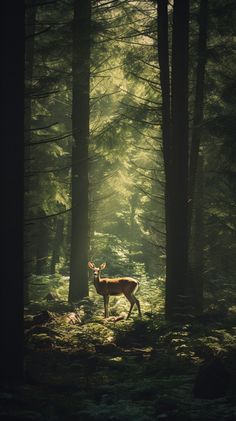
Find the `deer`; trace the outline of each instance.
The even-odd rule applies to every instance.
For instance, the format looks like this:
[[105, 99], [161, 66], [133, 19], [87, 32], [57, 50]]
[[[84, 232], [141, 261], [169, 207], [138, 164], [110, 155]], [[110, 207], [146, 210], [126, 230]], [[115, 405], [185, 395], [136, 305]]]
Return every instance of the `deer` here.
[[139, 317], [142, 317], [141, 312], [140, 303], [134, 294], [137, 290], [139, 286], [139, 282], [135, 279], [130, 277], [108, 278], [109, 277], [100, 278], [100, 272], [106, 268], [106, 263], [103, 263], [97, 268], [93, 262], [89, 261], [87, 266], [93, 271], [94, 281], [94, 285], [98, 294], [103, 296], [104, 301], [105, 319], [109, 317], [109, 297], [112, 296], [124, 295], [130, 303], [130, 308], [126, 318], [127, 320], [130, 316], [135, 303], [138, 309]]

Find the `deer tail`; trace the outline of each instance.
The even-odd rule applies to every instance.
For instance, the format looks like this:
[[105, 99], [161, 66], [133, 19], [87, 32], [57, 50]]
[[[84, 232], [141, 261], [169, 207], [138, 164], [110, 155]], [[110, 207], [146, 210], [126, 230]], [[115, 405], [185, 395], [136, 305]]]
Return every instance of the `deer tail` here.
[[140, 282], [138, 280], [134, 280], [136, 281], [136, 285], [134, 290], [133, 293], [134, 295], [136, 293], [139, 288], [140, 284]]

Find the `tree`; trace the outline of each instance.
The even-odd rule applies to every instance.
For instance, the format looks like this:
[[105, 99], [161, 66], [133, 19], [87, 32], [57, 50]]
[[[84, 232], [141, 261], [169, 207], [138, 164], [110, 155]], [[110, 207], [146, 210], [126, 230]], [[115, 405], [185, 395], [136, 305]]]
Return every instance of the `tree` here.
[[193, 115], [193, 124], [191, 144], [190, 157], [189, 180], [189, 200], [190, 204], [189, 209], [189, 230], [191, 226], [191, 219], [193, 206], [194, 194], [196, 179], [197, 167], [199, 152], [201, 137], [203, 119], [204, 103], [205, 74], [206, 59], [207, 51], [207, 30], [208, 8], [208, 0], [201, 0], [200, 4], [199, 17], [199, 33], [197, 57], [196, 82], [194, 106]]
[[188, 50], [189, 28], [189, 1], [185, 0], [181, 2], [175, 1], [173, 8], [172, 58], [171, 87], [171, 107], [170, 102], [168, 44], [168, 23], [167, 2], [160, 0], [158, 4], [158, 32], [160, 75], [162, 91], [162, 118], [163, 148], [166, 178], [165, 196], [166, 210], [166, 317], [173, 318], [180, 310], [182, 297], [186, 295], [187, 279], [188, 245], [188, 163]]
[[202, 133], [202, 129], [204, 112], [205, 71], [207, 56], [207, 38], [208, 16], [208, 0], [201, 0], [199, 8], [199, 31], [197, 55], [196, 81], [193, 114], [193, 124], [191, 142], [189, 169], [189, 225], [188, 229], [189, 233], [189, 269], [190, 293], [192, 297], [192, 302], [195, 314], [201, 314], [203, 310], [203, 269], [204, 263], [203, 242], [204, 238], [203, 233], [203, 176], [204, 156], [199, 156]]
[[1, 92], [4, 100], [3, 117], [3, 137], [1, 154], [2, 158], [1, 166], [3, 183], [2, 188], [2, 236], [3, 252], [2, 261], [3, 267], [2, 284], [3, 288], [1, 308], [2, 313], [1, 348], [2, 352], [1, 361], [1, 375], [3, 379], [14, 380], [22, 379], [24, 368], [23, 310], [24, 306], [23, 282], [24, 276], [23, 259], [23, 215], [24, 193], [24, 1], [17, 1], [12, 8], [12, 3], [6, 2], [2, 5], [3, 16], [2, 23], [3, 34], [1, 38], [3, 49], [2, 57], [3, 61], [2, 70], [3, 70]]
[[[24, 123], [25, 137], [24, 135], [25, 149], [24, 157], [25, 163], [25, 178], [24, 187], [25, 193], [24, 197], [25, 203], [24, 209], [29, 207], [29, 199], [31, 187], [30, 182], [30, 178], [26, 176], [26, 167], [29, 171], [31, 164], [31, 151], [30, 144], [32, 140], [32, 132], [31, 128], [32, 124], [32, 102], [33, 80], [34, 56], [35, 25], [37, 8], [35, 0], [29, 0], [25, 2], [25, 77], [25, 93], [24, 116]], [[24, 267], [25, 274], [24, 285], [24, 302], [29, 304], [29, 274], [28, 272], [31, 265], [26, 263], [27, 261], [31, 261], [32, 257], [30, 243], [30, 232], [29, 227], [25, 226], [24, 245], [25, 243], [24, 252], [25, 256], [27, 256]]]
[[72, 207], [71, 240], [70, 282], [69, 291], [69, 300], [76, 301], [88, 295], [88, 270], [87, 266], [88, 260], [89, 235], [88, 204], [88, 153], [89, 131], [89, 90], [90, 68], [90, 39], [91, 17], [91, 1], [83, 0], [82, 1], [74, 0], [73, 36], [72, 80], [73, 85], [72, 90], [72, 133], [74, 141], [72, 148]]

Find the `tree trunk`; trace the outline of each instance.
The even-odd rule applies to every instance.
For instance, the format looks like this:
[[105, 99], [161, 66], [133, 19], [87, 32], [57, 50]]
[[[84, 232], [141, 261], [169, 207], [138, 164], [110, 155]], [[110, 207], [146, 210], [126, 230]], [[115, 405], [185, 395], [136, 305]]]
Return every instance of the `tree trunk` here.
[[[25, 128], [25, 143], [31, 143], [31, 123], [32, 117], [31, 106], [32, 84], [33, 75], [34, 59], [35, 22], [36, 16], [37, 7], [35, 4], [35, 0], [26, 0], [26, 21], [25, 34], [26, 38], [25, 47], [25, 112], [24, 116]], [[26, 149], [26, 158], [28, 158], [27, 153], [30, 149], [28, 146]], [[26, 167], [28, 168], [29, 162], [27, 161]]]
[[201, 137], [203, 119], [204, 103], [204, 92], [205, 72], [207, 48], [207, 37], [208, 15], [208, 0], [201, 0], [200, 4], [199, 21], [199, 29], [198, 52], [197, 62], [196, 85], [194, 106], [193, 117], [193, 124], [191, 145], [190, 158], [189, 181], [189, 232], [190, 232], [193, 204], [198, 160]]
[[[171, 148], [170, 133], [171, 124], [170, 93], [169, 56], [169, 46], [168, 23], [168, 0], [158, 0], [157, 24], [158, 32], [158, 55], [160, 70], [160, 78], [162, 97], [162, 125], [163, 147], [164, 165], [165, 169], [166, 183], [168, 185], [169, 178], [170, 146]], [[168, 188], [165, 190], [168, 191]]]
[[165, 191], [166, 231], [166, 317], [171, 319], [184, 310], [182, 301], [186, 295], [188, 250], [188, 209], [187, 205], [188, 199], [188, 54], [189, 22], [189, 0], [174, 1], [173, 18], [172, 55], [172, 90], [170, 99], [169, 64], [168, 45], [168, 17], [167, 0], [158, 0], [158, 47], [160, 70], [160, 77], [162, 92], [162, 118], [163, 150], [166, 180]]
[[20, 0], [13, 6], [11, 2], [3, 2], [1, 6], [2, 17], [1, 28], [3, 32], [1, 37], [2, 43], [2, 73], [1, 95], [3, 99], [2, 120], [1, 165], [2, 193], [2, 215], [1, 219], [2, 227], [1, 233], [2, 245], [2, 264], [3, 270], [1, 286], [1, 364], [1, 379], [5, 381], [14, 381], [23, 379], [24, 363], [23, 314], [24, 305], [23, 294], [24, 275], [23, 258], [23, 228], [24, 180], [24, 2]]
[[87, 265], [88, 261], [89, 235], [88, 204], [88, 153], [89, 131], [89, 89], [90, 67], [90, 37], [91, 15], [91, 0], [74, 0], [74, 7], [73, 36], [73, 49], [72, 76], [73, 80], [72, 127], [73, 137], [74, 141], [72, 149], [72, 220], [71, 243], [70, 279], [69, 294], [69, 300], [76, 301], [88, 295], [88, 270]]
[[56, 230], [53, 247], [51, 262], [50, 267], [50, 271], [51, 275], [55, 274], [56, 263], [60, 262], [59, 261], [60, 252], [61, 246], [63, 240], [64, 220], [65, 219], [59, 218], [57, 220], [56, 226]]
[[160, 71], [160, 78], [162, 98], [162, 137], [163, 153], [165, 173], [165, 212], [166, 234], [166, 310], [166, 316], [169, 312], [169, 297], [171, 286], [171, 274], [170, 269], [172, 264], [171, 249], [171, 227], [170, 223], [171, 219], [171, 181], [170, 177], [171, 159], [171, 114], [170, 91], [169, 56], [169, 45], [168, 22], [168, 0], [158, 0], [157, 24], [158, 34], [158, 55]]
[[173, 11], [172, 55], [171, 114], [171, 157], [168, 162], [170, 179], [168, 207], [170, 207], [167, 216], [169, 220], [168, 226], [169, 256], [167, 260], [166, 309], [166, 314], [168, 318], [172, 318], [180, 313], [184, 313], [186, 304], [185, 300], [186, 296], [188, 260], [188, 68], [189, 14], [189, 0], [175, 1]]
[[203, 156], [199, 155], [198, 160], [198, 165], [196, 182], [195, 195], [193, 214], [191, 242], [190, 255], [189, 262], [190, 260], [190, 270], [189, 274], [190, 278], [190, 292], [192, 299], [192, 306], [194, 310], [194, 315], [201, 315], [203, 311], [203, 283], [204, 261], [204, 213], [203, 208], [204, 183]]
[[[35, 4], [35, 0], [28, 0], [24, 3], [26, 4], [25, 23], [25, 34], [26, 38], [25, 47], [25, 89], [24, 118], [25, 140], [24, 138], [25, 146], [25, 153], [24, 157], [25, 161], [25, 172], [30, 172], [31, 156], [31, 151], [30, 144], [32, 140], [32, 133], [31, 129], [32, 113], [31, 107], [32, 97], [32, 85], [34, 61], [34, 44], [35, 24], [37, 7]], [[30, 271], [31, 263], [33, 259], [31, 239], [31, 232], [32, 228], [25, 227], [25, 246], [24, 244], [25, 256], [24, 299], [25, 304], [29, 303], [29, 278], [28, 274]], [[28, 218], [29, 206], [29, 193], [31, 189], [30, 183], [31, 177], [25, 177], [25, 213]]]
[[[208, 0], [201, 0], [200, 4], [199, 21], [199, 29], [198, 52], [197, 62], [196, 85], [194, 106], [193, 115], [193, 124], [190, 157], [189, 180], [189, 232], [190, 256], [189, 261], [190, 291], [192, 298], [192, 305], [196, 314], [200, 314], [203, 308], [203, 268], [204, 264], [203, 241], [203, 215], [203, 165], [202, 161], [198, 164], [202, 130], [204, 107], [204, 94], [205, 72], [207, 49], [208, 4]], [[197, 179], [197, 173], [201, 179]], [[199, 231], [197, 236], [196, 229]]]

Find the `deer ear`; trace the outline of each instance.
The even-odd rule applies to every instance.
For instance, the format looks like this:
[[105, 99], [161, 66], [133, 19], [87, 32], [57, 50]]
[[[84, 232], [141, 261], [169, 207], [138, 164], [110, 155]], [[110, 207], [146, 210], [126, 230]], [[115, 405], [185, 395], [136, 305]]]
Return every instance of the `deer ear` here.
[[106, 268], [106, 263], [104, 263], [100, 265], [100, 270], [102, 270]]
[[91, 269], [93, 269], [95, 267], [94, 262], [93, 264], [90, 260], [88, 263], [88, 267]]

